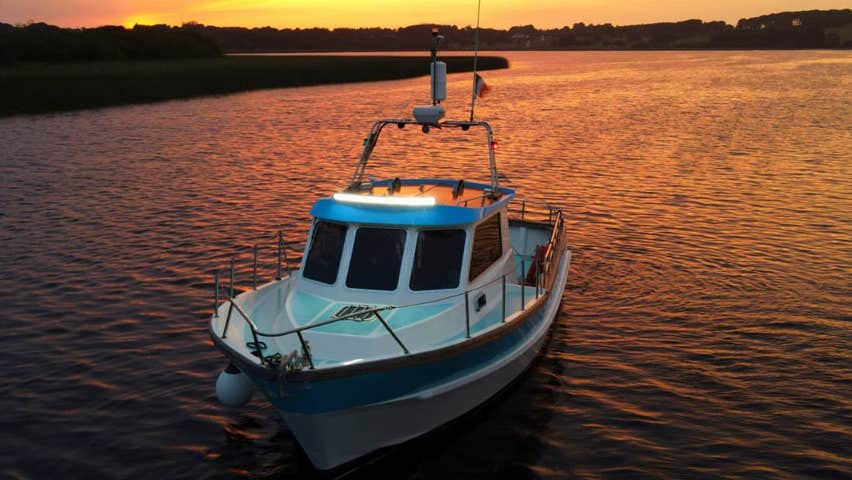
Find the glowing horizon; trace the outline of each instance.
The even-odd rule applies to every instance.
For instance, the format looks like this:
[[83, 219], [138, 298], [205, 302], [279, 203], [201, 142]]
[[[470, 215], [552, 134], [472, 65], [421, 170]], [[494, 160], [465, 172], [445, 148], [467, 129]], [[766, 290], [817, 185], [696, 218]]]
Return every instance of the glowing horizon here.
[[[343, 0], [104, 0], [4, 0], [0, 21], [8, 23], [22, 23], [40, 21], [65, 27], [91, 27], [105, 25], [164, 24], [177, 25], [192, 21], [209, 25], [226, 26], [292, 28], [399, 27], [427, 23], [447, 24], [462, 27], [476, 24], [476, 0], [421, 0], [416, 4], [370, 0], [355, 2]], [[483, 27], [505, 29], [512, 26], [532, 24], [539, 28], [559, 28], [579, 22], [623, 25], [699, 19], [706, 21], [722, 20], [733, 25], [738, 19], [792, 10], [850, 8], [849, 0], [727, 0], [684, 2], [680, 0], [660, 0], [649, 5], [629, 0], [484, 0], [481, 21]]]

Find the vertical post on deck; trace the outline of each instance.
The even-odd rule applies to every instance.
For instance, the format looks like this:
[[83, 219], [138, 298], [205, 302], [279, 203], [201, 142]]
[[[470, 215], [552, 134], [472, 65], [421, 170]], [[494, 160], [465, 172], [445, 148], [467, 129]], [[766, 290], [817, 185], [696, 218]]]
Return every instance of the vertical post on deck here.
[[466, 338], [470, 338], [470, 330], [469, 307], [469, 292], [465, 290], [465, 307], [466, 329]]
[[540, 271], [540, 263], [536, 263], [536, 267], [535, 288], [535, 295], [536, 301], [539, 297], [539, 284], [541, 272]]
[[525, 261], [523, 257], [521, 259], [521, 311], [525, 310], [525, 281], [526, 277], [525, 272]]
[[521, 217], [522, 222], [525, 218], [525, 200], [522, 201], [521, 216]]
[[222, 340], [226, 338], [231, 316], [233, 309], [234, 306], [233, 299], [231, 298], [227, 316], [226, 320], [221, 336]]
[[502, 277], [502, 322], [505, 323], [506, 319], [506, 277], [505, 273]]
[[282, 237], [282, 232], [280, 229], [278, 232], [278, 252], [277, 271], [276, 280], [281, 280], [282, 278], [281, 270], [283, 242]]
[[310, 350], [304, 339], [301, 330], [296, 332], [302, 348], [303, 356], [308, 361], [310, 369], [314, 369], [315, 368]]
[[258, 250], [258, 246], [259, 245], [255, 244], [253, 250], [253, 267], [252, 280], [253, 290], [257, 290], [257, 264]]
[[411, 352], [407, 348], [383, 318], [378, 312], [374, 309], [373, 314], [382, 324], [388, 332], [403, 350], [405, 354], [409, 354]]
[[235, 261], [234, 257], [231, 257], [230, 264], [230, 278], [229, 293], [229, 297], [232, 298], [234, 297], [234, 285], [235, 265]]
[[[258, 338], [257, 333], [253, 326], [249, 324], [254, 342], [260, 362], [261, 365], [263, 366], [267, 365], [261, 348], [261, 344]], [[244, 316], [245, 319], [245, 315]]]

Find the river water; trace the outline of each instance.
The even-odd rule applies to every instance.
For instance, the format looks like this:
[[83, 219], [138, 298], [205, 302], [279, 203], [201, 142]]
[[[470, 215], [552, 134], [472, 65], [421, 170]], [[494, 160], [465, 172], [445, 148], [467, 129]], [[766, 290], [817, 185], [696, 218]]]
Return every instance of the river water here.
[[[805, 50], [801, 52], [510, 52], [511, 69], [483, 73], [493, 91], [477, 105], [477, 116], [495, 126], [502, 181], [528, 197], [564, 207], [574, 259], [562, 309], [545, 352], [515, 386], [450, 429], [398, 450], [359, 471], [396, 478], [497, 477], [520, 478], [852, 478], [852, 53]], [[409, 115], [412, 104], [429, 99], [426, 78], [400, 81], [260, 91], [200, 99], [68, 113], [0, 119], [0, 366], [0, 478], [142, 478], [297, 477], [311, 474], [307, 461], [267, 401], [259, 396], [239, 412], [226, 410], [214, 400], [214, 380], [225, 362], [207, 337], [207, 319], [212, 307], [212, 272], [237, 254], [239, 288], [250, 285], [249, 249], [260, 243], [262, 279], [274, 274], [274, 232], [283, 228], [297, 262], [313, 201], [345, 185], [372, 120]], [[372, 173], [378, 177], [434, 174], [471, 180], [487, 176], [482, 138], [392, 129], [386, 151], [380, 143]], [[451, 75], [449, 116], [466, 118], [470, 75]], [[421, 144], [447, 137], [443, 151]]]

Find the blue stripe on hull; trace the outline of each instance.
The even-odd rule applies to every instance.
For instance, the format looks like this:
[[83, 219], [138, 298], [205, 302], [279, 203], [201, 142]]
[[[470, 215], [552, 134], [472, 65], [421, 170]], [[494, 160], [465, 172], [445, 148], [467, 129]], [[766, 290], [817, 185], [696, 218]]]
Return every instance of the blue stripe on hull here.
[[505, 335], [470, 350], [458, 353], [441, 360], [397, 369], [304, 383], [289, 383], [284, 386], [284, 398], [278, 398], [278, 385], [270, 381], [254, 379], [257, 384], [275, 406], [282, 411], [309, 414], [316, 414], [351, 408], [386, 401], [416, 393], [425, 389], [444, 384], [488, 366], [520, 345], [542, 326], [547, 305], [546, 301], [540, 309], [521, 325]]

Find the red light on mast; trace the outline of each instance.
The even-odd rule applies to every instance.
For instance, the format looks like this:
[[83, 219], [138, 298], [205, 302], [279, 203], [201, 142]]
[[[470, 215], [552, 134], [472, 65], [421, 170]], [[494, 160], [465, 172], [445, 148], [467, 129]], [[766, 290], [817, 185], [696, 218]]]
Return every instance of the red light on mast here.
[[491, 149], [495, 151], [498, 149], [498, 143], [496, 141], [492, 141], [491, 144]]

